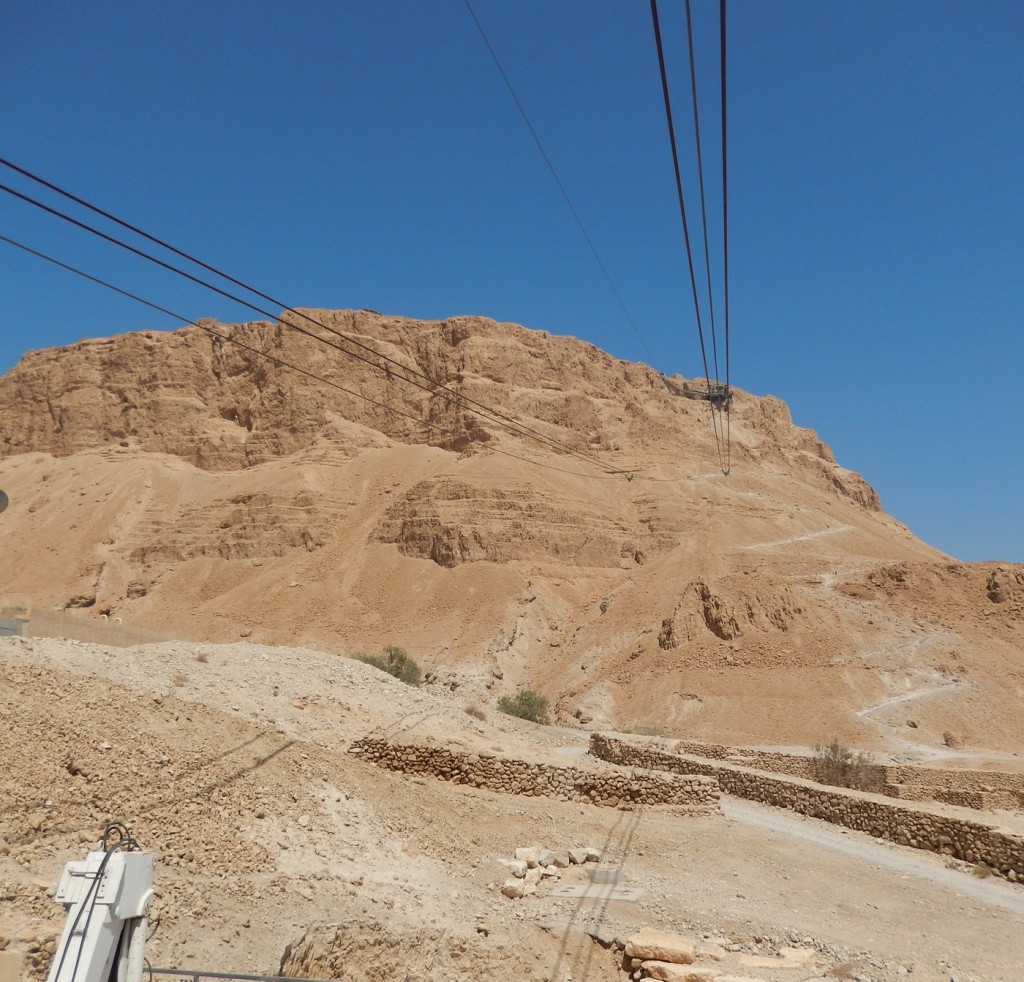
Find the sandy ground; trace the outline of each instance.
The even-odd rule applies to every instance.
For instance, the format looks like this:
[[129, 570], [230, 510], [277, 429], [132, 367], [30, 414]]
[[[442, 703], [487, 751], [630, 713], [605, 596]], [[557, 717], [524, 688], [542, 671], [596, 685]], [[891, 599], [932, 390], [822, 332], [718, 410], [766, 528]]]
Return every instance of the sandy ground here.
[[[275, 972], [286, 947], [319, 925], [346, 924], [345, 978], [390, 979], [399, 963], [409, 978], [622, 979], [612, 956], [587, 933], [615, 936], [650, 924], [729, 944], [722, 970], [748, 977], [793, 978], [793, 974], [742, 968], [740, 958], [794, 942], [815, 947], [820, 963], [799, 978], [1019, 982], [1024, 961], [1024, 889], [1002, 881], [975, 879], [956, 863], [749, 802], [725, 799], [723, 818], [682, 818], [658, 808], [626, 812], [543, 799], [511, 797], [378, 770], [345, 754], [349, 743], [369, 733], [436, 737], [464, 747], [490, 747], [524, 757], [569, 761], [585, 747], [586, 732], [528, 724], [490, 713], [484, 722], [467, 715], [465, 698], [438, 687], [416, 691], [360, 663], [316, 651], [248, 645], [165, 644], [124, 650], [44, 639], [0, 640], [3, 671], [0, 794], [0, 934], [21, 950], [57, 931], [62, 917], [46, 894], [66, 861], [81, 857], [107, 818], [122, 818], [158, 857], [156, 910], [161, 920], [147, 953], [154, 966], [250, 972]], [[501, 897], [502, 858], [534, 842], [556, 850], [594, 844], [619, 871], [619, 887], [640, 891], [631, 901], [557, 897], [549, 887], [519, 902]], [[560, 885], [585, 885], [585, 871], [573, 867]]]

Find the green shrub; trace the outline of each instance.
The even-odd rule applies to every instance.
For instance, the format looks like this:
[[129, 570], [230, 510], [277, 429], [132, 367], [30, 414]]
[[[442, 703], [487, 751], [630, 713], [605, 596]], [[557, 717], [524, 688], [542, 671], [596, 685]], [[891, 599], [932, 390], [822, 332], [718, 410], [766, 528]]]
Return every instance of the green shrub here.
[[370, 665], [393, 676], [406, 684], [416, 687], [421, 683], [421, 671], [415, 660], [401, 647], [394, 645], [388, 645], [383, 648], [383, 656], [365, 654], [357, 652], [352, 656], [357, 660]]
[[548, 700], [542, 695], [530, 689], [524, 689], [517, 692], [515, 696], [503, 696], [498, 699], [498, 709], [502, 712], [523, 719], [537, 723], [545, 724], [549, 723], [548, 708]]
[[871, 785], [872, 764], [870, 758], [863, 752], [853, 750], [840, 742], [836, 737], [828, 745], [815, 745], [812, 763], [814, 778], [818, 783], [847, 788], [865, 790]]

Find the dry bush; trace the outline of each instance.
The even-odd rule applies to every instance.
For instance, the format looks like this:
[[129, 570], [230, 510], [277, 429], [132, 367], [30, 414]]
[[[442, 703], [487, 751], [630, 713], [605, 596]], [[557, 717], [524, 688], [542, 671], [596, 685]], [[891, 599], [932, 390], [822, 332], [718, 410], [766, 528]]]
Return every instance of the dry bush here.
[[481, 721], [486, 721], [487, 715], [483, 708], [474, 703], [466, 706], [464, 711], [469, 715]]
[[868, 755], [860, 751], [855, 751], [840, 742], [836, 737], [827, 745], [815, 745], [812, 766], [815, 780], [821, 784], [861, 790], [867, 790], [872, 784], [872, 763]]
[[383, 656], [378, 656], [357, 652], [351, 657], [391, 675], [410, 686], [417, 687], [421, 684], [422, 676], [421, 670], [415, 660], [401, 647], [394, 645], [386, 645], [383, 649]]
[[979, 862], [973, 866], [971, 871], [974, 876], [980, 878], [986, 878], [991, 877], [994, 873], [993, 869], [984, 862]]
[[209, 660], [209, 654], [205, 652], [201, 652], [196, 655], [196, 661], [200, 663], [207, 663]]
[[517, 692], [515, 696], [504, 696], [498, 699], [498, 709], [502, 712], [522, 719], [541, 724], [548, 724], [550, 720], [548, 712], [549, 703], [546, 697], [530, 689], [524, 689]]

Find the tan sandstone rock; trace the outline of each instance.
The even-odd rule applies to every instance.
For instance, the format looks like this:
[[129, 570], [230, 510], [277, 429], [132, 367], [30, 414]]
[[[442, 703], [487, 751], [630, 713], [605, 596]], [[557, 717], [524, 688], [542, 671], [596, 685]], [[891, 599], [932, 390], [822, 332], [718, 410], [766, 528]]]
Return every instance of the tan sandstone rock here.
[[649, 928], [645, 928], [628, 939], [625, 950], [627, 957], [686, 965], [692, 964], [696, 957], [696, 941], [682, 936]]

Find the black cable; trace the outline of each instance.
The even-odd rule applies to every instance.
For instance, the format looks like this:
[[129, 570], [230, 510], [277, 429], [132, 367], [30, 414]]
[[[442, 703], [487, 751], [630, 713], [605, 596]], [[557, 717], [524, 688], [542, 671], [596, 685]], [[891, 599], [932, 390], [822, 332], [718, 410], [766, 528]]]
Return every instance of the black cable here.
[[724, 330], [725, 348], [727, 436], [726, 441], [727, 454], [726, 465], [726, 475], [731, 469], [731, 408], [730, 356], [729, 281], [728, 213], [727, 120], [727, 65], [726, 0], [720, 0], [720, 53], [721, 99], [723, 221], [724, 273]]
[[696, 154], [699, 182], [704, 252], [707, 278], [707, 285], [715, 380], [719, 379], [719, 369], [717, 345], [717, 334], [715, 320], [709, 253], [708, 228], [702, 158], [702, 148], [700, 135], [698, 102], [690, 0], [686, 0], [685, 5], [693, 114], [695, 133]]
[[[47, 205], [4, 184], [0, 184], [0, 188], [10, 195], [81, 228], [108, 242], [112, 243], [231, 300], [272, 319], [276, 316], [270, 311], [205, 281], [82, 221]], [[517, 436], [543, 443], [549, 449], [559, 450], [611, 474], [625, 475], [628, 470], [621, 468], [608, 468], [604, 463], [530, 427], [487, 407], [483, 410], [473, 409], [471, 405], [460, 404], [459, 408], [506, 429]], [[415, 370], [402, 365], [399, 361], [356, 341], [299, 311], [286, 308], [336, 336], [370, 352], [389, 364], [413, 375], [428, 379], [431, 384], [427, 385], [405, 375], [394, 375], [400, 382], [407, 382], [432, 395], [439, 395], [446, 400], [455, 404], [472, 402], [483, 407], [483, 403], [453, 391]], [[281, 325], [360, 361], [391, 378], [392, 371], [369, 358], [281, 318]], [[184, 323], [191, 323], [187, 317], [182, 317]]]
[[[104, 856], [87, 891], [86, 895], [67, 935], [68, 942], [75, 938], [77, 926], [88, 905], [88, 913], [80, 937], [74, 965], [71, 975], [71, 982], [73, 982], [77, 975], [86, 936], [91, 919], [98, 901], [99, 888], [111, 857], [120, 850], [138, 846], [137, 841], [130, 836], [121, 839], [105, 849]], [[58, 978], [68, 953], [67, 943], [63, 949], [56, 970], [50, 974], [52, 978]], [[110, 826], [108, 825], [103, 838], [105, 845]]]
[[595, 259], [633, 332], [641, 344], [650, 359], [654, 362], [654, 356], [641, 334], [612, 279], [564, 185], [558, 175], [552, 162], [541, 141], [539, 136], [497, 55], [476, 13], [469, 0], [464, 0], [465, 5], [489, 53], [532, 137], [539, 151]]
[[711, 397], [711, 385], [697, 288], [685, 207], [671, 106], [657, 6], [657, 0], [650, 0], [653, 25], [657, 50], [666, 118], [672, 155], [677, 194], [684, 235], [689, 273], [705, 378], [708, 391], [708, 397], [719, 460], [724, 470], [724, 461], [718, 423]]
[[[491, 422], [538, 440], [604, 469], [606, 465], [598, 459], [582, 453], [489, 406], [453, 390], [423, 372], [405, 365], [364, 343], [237, 279], [75, 195], [4, 158], [0, 158], [1, 164], [197, 265], [300, 318], [389, 364], [404, 373], [398, 378], [427, 391], [432, 391], [408, 376], [417, 376], [438, 392], [431, 392]], [[74, 225], [248, 308], [278, 320], [277, 315], [218, 287], [5, 185], [0, 184], [0, 188], [10, 194]], [[282, 325], [296, 330], [390, 375], [387, 369], [280, 318]]]
[[[0, 234], [1, 241], [44, 260], [56, 266], [166, 315], [187, 326], [194, 326], [215, 338], [235, 345], [284, 368], [297, 372], [325, 385], [329, 386], [435, 431], [471, 441], [492, 451], [539, 467], [570, 475], [599, 480], [620, 480], [623, 476], [630, 480], [634, 479], [625, 471], [620, 476], [596, 475], [571, 470], [535, 460], [492, 445], [479, 443], [463, 431], [457, 431], [425, 420], [348, 388], [301, 367], [288, 362], [179, 314], [12, 239]], [[667, 481], [672, 479], [642, 477], [638, 479], [649, 481]]]

